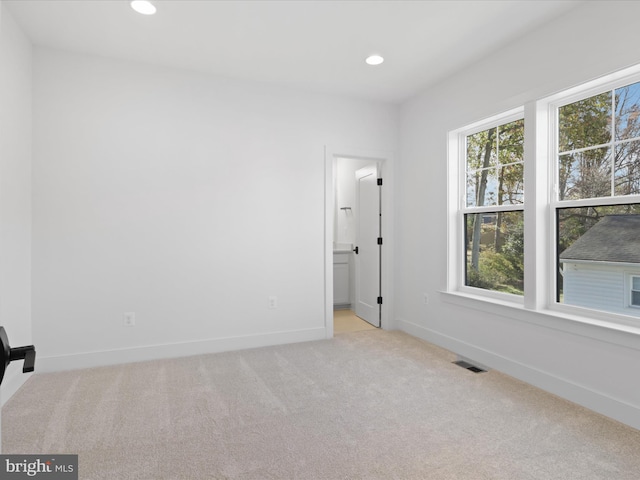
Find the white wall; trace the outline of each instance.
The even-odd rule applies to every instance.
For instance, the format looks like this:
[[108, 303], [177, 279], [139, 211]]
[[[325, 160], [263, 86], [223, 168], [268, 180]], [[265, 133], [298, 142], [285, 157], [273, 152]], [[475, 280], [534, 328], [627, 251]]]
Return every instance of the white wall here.
[[[15, 22], [9, 11], [0, 2], [0, 223], [0, 323], [7, 332], [12, 347], [32, 344], [31, 311], [31, 100], [31, 69], [32, 49], [30, 43]], [[1, 400], [6, 401], [29, 376], [22, 374], [22, 362], [14, 362], [7, 369], [2, 386]]]
[[[607, 341], [596, 340], [593, 328], [589, 335], [572, 334], [569, 328], [539, 314], [514, 315], [512, 310], [468, 302], [468, 306], [447, 302], [448, 297], [438, 292], [446, 290], [447, 232], [447, 132], [640, 61], [640, 50], [632, 46], [640, 43], [640, 31], [637, 27], [640, 2], [585, 2], [574, 10], [435, 86], [403, 105], [401, 116], [401, 163], [397, 173], [395, 302], [398, 325], [407, 331], [446, 347], [464, 356], [522, 379], [632, 425], [640, 429], [640, 391], [636, 369], [640, 362], [640, 352], [637, 335], [610, 332]], [[429, 304], [423, 304], [423, 292], [429, 295]]]
[[[237, 82], [183, 71], [36, 48], [34, 64], [34, 164], [33, 329], [43, 368], [56, 369], [324, 338], [324, 271], [325, 145], [344, 145], [377, 150], [394, 150], [397, 146], [397, 110], [390, 106], [289, 91], [265, 85]], [[123, 326], [123, 312], [136, 312], [137, 325], [131, 329]], [[268, 309], [268, 296], [278, 296], [278, 309]]]

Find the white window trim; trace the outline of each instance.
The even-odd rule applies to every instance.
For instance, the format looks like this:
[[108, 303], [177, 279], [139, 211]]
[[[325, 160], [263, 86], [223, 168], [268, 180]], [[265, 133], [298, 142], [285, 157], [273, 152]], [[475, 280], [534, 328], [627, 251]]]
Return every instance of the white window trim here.
[[[464, 284], [465, 273], [464, 250], [464, 214], [502, 211], [523, 211], [523, 205], [513, 205], [470, 207], [466, 207], [466, 162], [463, 153], [466, 149], [466, 137], [491, 128], [524, 118], [524, 110], [521, 106], [506, 112], [474, 123], [466, 127], [449, 132], [448, 137], [448, 165], [449, 193], [448, 230], [451, 238], [457, 239], [448, 243], [448, 278], [447, 283], [448, 291], [455, 291], [472, 295], [476, 295], [503, 302], [508, 302], [521, 305], [524, 301], [522, 296], [468, 286]], [[525, 186], [525, 199], [527, 191]]]
[[[640, 81], [640, 65], [628, 69], [568, 90], [538, 101], [540, 120], [544, 118], [547, 124], [547, 155], [545, 163], [549, 169], [547, 177], [548, 182], [545, 186], [548, 193], [548, 201], [549, 215], [546, 232], [548, 276], [546, 299], [542, 302], [546, 309], [564, 314], [584, 317], [584, 322], [590, 322], [594, 320], [640, 328], [640, 321], [637, 317], [562, 304], [555, 301], [557, 288], [557, 277], [554, 273], [556, 266], [556, 259], [554, 253], [556, 246], [557, 229], [556, 220], [556, 210], [560, 208], [571, 208], [592, 205], [602, 206], [640, 203], [640, 195], [614, 196], [574, 200], [557, 200], [558, 179], [557, 156], [558, 149], [557, 126], [558, 119], [557, 114], [559, 107]], [[614, 142], [613, 131], [611, 142]]]
[[[557, 173], [555, 166], [556, 148], [556, 117], [557, 107], [613, 89], [640, 81], [640, 64], [536, 101], [449, 132], [447, 139], [447, 165], [448, 183], [447, 210], [448, 236], [446, 290], [441, 292], [446, 302], [484, 310], [518, 320], [635, 348], [640, 334], [640, 323], [637, 317], [599, 311], [556, 303], [555, 249], [556, 237], [555, 210], [560, 202], [562, 207], [571, 207], [591, 203], [591, 199], [558, 202], [553, 194]], [[466, 187], [461, 159], [464, 137], [501, 123], [520, 118], [525, 118], [524, 162], [525, 190], [524, 218], [525, 224], [525, 292], [523, 297], [464, 286], [464, 257], [461, 253], [464, 245], [462, 212], [466, 202]], [[598, 205], [610, 205], [624, 203], [640, 203], [640, 195], [621, 197], [605, 197], [597, 199]]]
[[637, 305], [632, 303], [632, 292], [640, 292], [640, 290], [633, 290], [633, 282], [634, 278], [640, 279], [640, 273], [633, 273], [627, 273], [625, 280], [625, 307], [630, 308], [636, 309], [640, 308], [640, 304]]

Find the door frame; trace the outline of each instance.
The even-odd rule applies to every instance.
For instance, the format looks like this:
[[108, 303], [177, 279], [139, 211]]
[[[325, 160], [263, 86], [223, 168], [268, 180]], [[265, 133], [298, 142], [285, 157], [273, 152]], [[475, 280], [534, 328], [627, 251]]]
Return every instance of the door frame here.
[[324, 282], [325, 338], [333, 338], [333, 254], [336, 175], [338, 158], [346, 158], [378, 162], [379, 176], [383, 178], [382, 195], [382, 225], [383, 251], [381, 265], [381, 280], [383, 301], [381, 311], [381, 329], [394, 329], [394, 322], [392, 317], [393, 307], [393, 294], [391, 286], [393, 285], [393, 248], [394, 244], [393, 233], [393, 154], [389, 152], [367, 150], [352, 148], [338, 148], [325, 146], [325, 188], [324, 257], [325, 263]]

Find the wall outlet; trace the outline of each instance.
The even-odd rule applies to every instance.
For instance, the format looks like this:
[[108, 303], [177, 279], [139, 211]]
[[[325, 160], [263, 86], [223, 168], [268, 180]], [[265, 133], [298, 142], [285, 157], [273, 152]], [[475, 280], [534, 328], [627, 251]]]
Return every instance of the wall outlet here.
[[276, 296], [269, 296], [268, 299], [268, 306], [270, 309], [274, 309], [277, 308], [278, 304], [278, 300]]
[[429, 304], [429, 295], [425, 293], [423, 295], [423, 304]]
[[127, 327], [131, 327], [135, 326], [136, 322], [135, 312], [125, 312], [123, 316], [123, 326]]

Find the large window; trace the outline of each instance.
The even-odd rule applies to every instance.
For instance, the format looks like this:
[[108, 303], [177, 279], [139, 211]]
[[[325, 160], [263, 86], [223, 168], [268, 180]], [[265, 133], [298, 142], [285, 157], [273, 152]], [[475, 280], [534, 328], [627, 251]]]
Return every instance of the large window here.
[[524, 138], [524, 120], [520, 118], [464, 135], [466, 198], [463, 217], [465, 236], [465, 285], [493, 291], [522, 295], [524, 290], [524, 210], [524, 162], [523, 158]]
[[640, 274], [640, 204], [636, 196], [640, 193], [640, 83], [633, 83], [557, 106], [557, 194], [555, 205], [557, 224], [556, 235], [557, 261], [556, 302], [564, 304], [640, 317], [640, 311], [631, 308], [628, 300], [626, 274], [630, 270]]
[[522, 107], [449, 133], [449, 232], [450, 238], [448, 292], [462, 294], [461, 302], [484, 300], [502, 305], [519, 304], [526, 309], [592, 320], [640, 326], [640, 161], [640, 70], [639, 66], [543, 99], [535, 99]]

